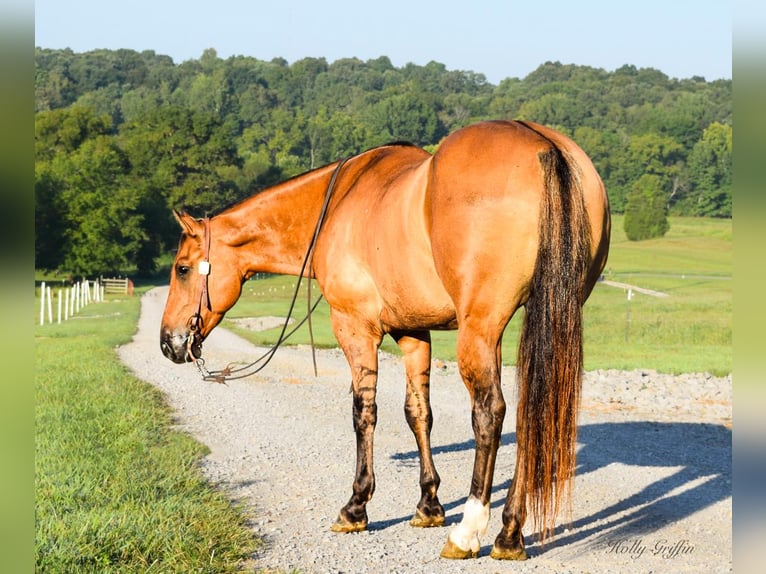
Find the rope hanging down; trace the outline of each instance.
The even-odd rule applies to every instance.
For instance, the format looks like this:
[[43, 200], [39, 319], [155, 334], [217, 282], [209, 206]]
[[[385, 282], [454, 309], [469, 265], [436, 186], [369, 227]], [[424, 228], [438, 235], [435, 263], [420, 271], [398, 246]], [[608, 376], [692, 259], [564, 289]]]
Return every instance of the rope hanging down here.
[[[242, 379], [260, 372], [270, 362], [280, 345], [299, 329], [304, 323], [308, 322], [314, 373], [317, 377], [316, 351], [313, 336], [313, 330], [311, 320], [312, 314], [322, 299], [321, 292], [312, 305], [311, 301], [311, 283], [310, 279], [307, 288], [307, 314], [294, 328], [287, 332], [289, 324], [299, 293], [302, 280], [307, 269], [310, 275], [313, 270], [313, 260], [316, 243], [323, 225], [339, 172], [349, 158], [345, 158], [339, 161], [329, 181], [324, 200], [308, 249], [303, 261], [286, 319], [282, 327], [279, 337], [272, 347], [251, 363], [234, 368], [232, 363], [220, 370], [207, 370], [202, 356], [194, 360], [203, 380], [224, 384], [230, 380]], [[209, 241], [210, 230], [206, 229]]]

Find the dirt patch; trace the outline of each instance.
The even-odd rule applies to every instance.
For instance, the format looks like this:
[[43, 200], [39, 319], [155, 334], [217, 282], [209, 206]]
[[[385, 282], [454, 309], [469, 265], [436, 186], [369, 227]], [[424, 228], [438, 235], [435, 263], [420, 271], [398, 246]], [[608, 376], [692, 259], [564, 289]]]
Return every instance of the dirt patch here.
[[[232, 323], [241, 328], [256, 331], [263, 331], [283, 326], [285, 322], [285, 317], [269, 316], [263, 317], [252, 317], [231, 319]], [[295, 321], [289, 318], [288, 325], [290, 325]]]

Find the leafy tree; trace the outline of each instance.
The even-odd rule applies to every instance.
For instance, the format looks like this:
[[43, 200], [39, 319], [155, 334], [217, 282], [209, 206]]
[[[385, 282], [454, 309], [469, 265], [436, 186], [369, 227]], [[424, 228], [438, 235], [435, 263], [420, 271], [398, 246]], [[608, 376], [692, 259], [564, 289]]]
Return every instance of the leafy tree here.
[[425, 96], [408, 91], [404, 93], [392, 95], [383, 99], [372, 106], [367, 117], [369, 121], [372, 145], [379, 145], [395, 141], [407, 141], [421, 145], [437, 141], [443, 137], [444, 132], [436, 112]]
[[679, 202], [679, 212], [695, 215], [721, 217], [732, 217], [732, 127], [714, 121], [704, 132], [702, 137], [694, 146], [688, 157], [686, 172], [689, 183], [689, 191]]
[[66, 230], [66, 223], [64, 219], [65, 209], [62, 200], [62, 191], [64, 187], [64, 183], [56, 174], [50, 163], [46, 162], [41, 162], [36, 165], [35, 177], [35, 265], [36, 269], [56, 270], [63, 264], [65, 251], [64, 241]]
[[636, 241], [659, 237], [663, 236], [669, 229], [667, 202], [667, 195], [661, 190], [661, 178], [654, 174], [644, 174], [636, 181], [627, 197], [624, 220], [624, 229], [629, 240]]
[[62, 194], [62, 199], [67, 205], [67, 224], [66, 236], [69, 247], [64, 258], [64, 266], [75, 274], [90, 275], [127, 268], [134, 262], [145, 238], [142, 217], [138, 210], [140, 199], [125, 183], [125, 176], [130, 168], [124, 153], [111, 136], [98, 136], [84, 142], [68, 159], [66, 187]]
[[229, 128], [214, 116], [177, 107], [157, 108], [139, 121], [124, 125], [119, 135], [133, 167], [133, 175], [145, 178], [152, 183], [153, 188], [162, 191], [166, 198], [166, 208], [189, 208], [201, 213], [209, 213], [240, 198], [242, 194], [233, 181], [221, 177], [228, 167], [240, 167], [233, 136]]

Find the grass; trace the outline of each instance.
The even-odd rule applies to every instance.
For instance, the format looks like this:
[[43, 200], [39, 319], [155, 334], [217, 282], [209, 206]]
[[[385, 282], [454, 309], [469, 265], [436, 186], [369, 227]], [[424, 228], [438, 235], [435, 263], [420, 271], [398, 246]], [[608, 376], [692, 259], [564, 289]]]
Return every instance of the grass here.
[[206, 448], [172, 427], [172, 415], [156, 389], [132, 377], [115, 357], [114, 346], [130, 341], [138, 318], [138, 297], [109, 300], [87, 306], [75, 318], [64, 323], [36, 327], [35, 460], [36, 532], [35, 547], [36, 571], [51, 573], [92, 572], [235, 572], [258, 545], [239, 510], [203, 479], [197, 465]]
[[[719, 376], [732, 372], [732, 220], [671, 217], [671, 227], [665, 237], [641, 242], [628, 242], [623, 230], [622, 216], [614, 216], [610, 255], [604, 278], [666, 293], [667, 298], [656, 298], [636, 293], [629, 303], [625, 291], [599, 283], [585, 306], [585, 369], [651, 369], [666, 373], [707, 372]], [[279, 333], [279, 328], [256, 332], [237, 327], [232, 319], [272, 315], [286, 316], [296, 278], [283, 276], [248, 281], [238, 304], [228, 313], [224, 325], [257, 344], [273, 344]], [[318, 347], [335, 347], [336, 343], [329, 324], [329, 309], [323, 301], [316, 311], [313, 320], [315, 340]], [[432, 332], [433, 357], [455, 361], [456, 332]], [[507, 327], [503, 344], [503, 357], [506, 364], [515, 363], [519, 329], [524, 315], [521, 310]], [[289, 341], [293, 344], [309, 344], [308, 329], [304, 325]], [[306, 315], [305, 289], [301, 294], [294, 316], [299, 319]], [[383, 350], [397, 353], [396, 345], [388, 337], [383, 343]]]

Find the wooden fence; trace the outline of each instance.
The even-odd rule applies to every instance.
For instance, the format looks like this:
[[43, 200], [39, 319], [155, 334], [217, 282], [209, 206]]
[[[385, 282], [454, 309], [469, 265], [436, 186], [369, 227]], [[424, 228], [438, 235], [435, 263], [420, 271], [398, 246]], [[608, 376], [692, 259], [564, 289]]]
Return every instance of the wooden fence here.
[[103, 286], [105, 293], [132, 294], [133, 285], [129, 278], [103, 278], [102, 276], [99, 280]]

